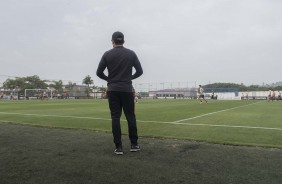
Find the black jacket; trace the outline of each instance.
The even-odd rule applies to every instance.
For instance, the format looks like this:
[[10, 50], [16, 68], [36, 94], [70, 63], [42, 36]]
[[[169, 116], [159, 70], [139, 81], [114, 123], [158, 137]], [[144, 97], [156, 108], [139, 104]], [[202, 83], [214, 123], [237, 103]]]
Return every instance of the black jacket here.
[[[108, 91], [113, 91], [132, 92], [132, 80], [136, 78], [137, 78], [143, 74], [143, 70], [141, 66], [140, 62], [137, 56], [133, 51], [122, 46], [118, 46], [104, 53], [102, 57], [96, 72], [97, 76], [107, 81], [108, 83]], [[107, 67], [108, 72], [108, 76], [104, 75], [104, 71]], [[132, 75], [133, 67], [135, 68], [136, 72]]]

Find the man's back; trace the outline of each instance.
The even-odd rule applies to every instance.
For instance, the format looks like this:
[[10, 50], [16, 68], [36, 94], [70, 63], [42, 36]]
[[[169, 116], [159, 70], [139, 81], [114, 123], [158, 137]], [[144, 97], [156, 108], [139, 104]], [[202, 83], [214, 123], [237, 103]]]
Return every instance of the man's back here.
[[203, 95], [204, 89], [201, 87], [198, 88], [198, 93], [201, 95]]
[[[113, 33], [112, 38], [113, 49], [110, 50], [104, 53], [102, 57], [96, 72], [97, 76], [107, 81], [108, 83], [108, 92], [107, 92], [110, 111], [111, 111], [112, 125], [112, 131], [114, 139], [115, 147], [114, 153], [118, 155], [123, 155], [123, 150], [121, 136], [121, 129], [120, 118], [123, 111], [127, 121], [128, 125], [129, 138], [131, 143], [130, 150], [131, 152], [135, 152], [140, 151], [140, 147], [138, 144], [138, 138], [136, 120], [134, 105], [134, 100], [133, 91], [132, 80], [142, 75], [143, 71], [140, 63], [135, 53], [132, 51], [123, 47], [124, 41], [124, 34], [118, 31]], [[106, 76], [103, 71], [107, 68], [108, 70], [108, 75]], [[133, 75], [132, 71], [133, 66], [136, 71]]]
[[[108, 83], [108, 90], [111, 91], [123, 91], [128, 92], [132, 91], [132, 80], [142, 75], [143, 71], [140, 63], [136, 54], [132, 51], [122, 46], [118, 46], [106, 52], [105, 53], [102, 58], [97, 70], [97, 74], [100, 78], [105, 79]], [[106, 67], [108, 70], [108, 76], [105, 76], [103, 72]], [[132, 74], [132, 70], [133, 66], [135, 68], [136, 72], [133, 76]]]

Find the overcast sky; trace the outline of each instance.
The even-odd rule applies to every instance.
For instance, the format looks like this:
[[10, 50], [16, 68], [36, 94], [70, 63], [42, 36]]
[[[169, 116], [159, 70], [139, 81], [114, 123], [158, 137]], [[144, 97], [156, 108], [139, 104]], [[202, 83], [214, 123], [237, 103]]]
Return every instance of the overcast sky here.
[[112, 48], [110, 40], [113, 32], [120, 31], [125, 35], [125, 47], [135, 51], [143, 67], [144, 74], [133, 83], [190, 82], [195, 82], [203, 84], [218, 82], [226, 82], [243, 83], [247, 85], [269, 83], [282, 81], [282, 0], [154, 0], [144, 0], [140, 1], [134, 0], [0, 0], [0, 78], [6, 78], [3, 76], [17, 76], [22, 77], [36, 75], [43, 79], [61, 79], [65, 82], [70, 81], [81, 83], [85, 76], [90, 75], [94, 81], [96, 85], [107, 84], [96, 76], [96, 69], [103, 53]]

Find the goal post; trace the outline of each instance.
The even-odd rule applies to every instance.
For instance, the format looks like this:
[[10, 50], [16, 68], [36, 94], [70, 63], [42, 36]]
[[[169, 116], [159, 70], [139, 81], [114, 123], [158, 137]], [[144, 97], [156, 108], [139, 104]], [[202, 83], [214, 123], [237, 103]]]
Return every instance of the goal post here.
[[25, 89], [25, 98], [28, 99], [39, 99], [41, 95], [43, 98], [43, 96], [49, 98], [50, 96], [51, 100], [53, 98], [53, 94], [51, 89]]

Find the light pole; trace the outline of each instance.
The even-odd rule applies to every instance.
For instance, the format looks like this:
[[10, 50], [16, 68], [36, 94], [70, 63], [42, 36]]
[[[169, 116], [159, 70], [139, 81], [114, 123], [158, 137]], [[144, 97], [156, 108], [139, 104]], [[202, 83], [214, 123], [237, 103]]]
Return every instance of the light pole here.
[[162, 90], [164, 90], [164, 83], [160, 83], [162, 86]]
[[149, 91], [150, 93], [150, 87], [153, 85], [149, 84], [148, 92]]

